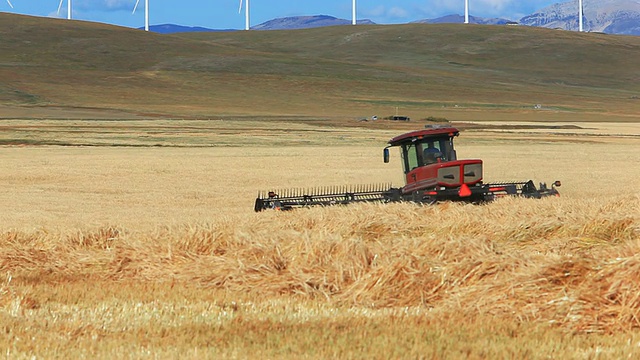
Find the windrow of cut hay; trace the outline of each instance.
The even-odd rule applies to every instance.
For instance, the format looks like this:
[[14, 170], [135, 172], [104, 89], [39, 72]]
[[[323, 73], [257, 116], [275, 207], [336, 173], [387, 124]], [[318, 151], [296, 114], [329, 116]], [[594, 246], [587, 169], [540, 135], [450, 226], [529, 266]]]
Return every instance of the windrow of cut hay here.
[[[168, 281], [194, 284], [240, 294], [255, 294], [263, 298], [293, 296], [346, 306], [383, 307], [425, 307], [435, 316], [454, 319], [493, 316], [520, 322], [542, 322], [556, 324], [571, 331], [590, 332], [616, 332], [640, 327], [640, 197], [581, 200], [554, 198], [541, 200], [505, 199], [483, 206], [446, 203], [430, 207], [408, 204], [366, 204], [341, 207], [305, 209], [288, 212], [270, 212], [218, 218], [208, 223], [162, 228], [148, 234], [109, 226], [91, 231], [63, 233], [4, 231], [0, 236], [0, 271], [22, 281], [49, 281], [93, 278], [105, 281], [132, 280], [158, 282]], [[4, 289], [0, 297], [7, 297], [10, 292]]]

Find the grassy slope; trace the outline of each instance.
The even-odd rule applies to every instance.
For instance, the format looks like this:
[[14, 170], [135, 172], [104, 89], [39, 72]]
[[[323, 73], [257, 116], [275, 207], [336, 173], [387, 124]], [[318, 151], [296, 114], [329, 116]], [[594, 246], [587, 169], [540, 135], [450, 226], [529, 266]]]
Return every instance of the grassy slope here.
[[640, 38], [556, 31], [538, 28], [442, 25], [417, 25], [338, 27], [293, 31], [212, 33], [161, 35], [100, 24], [0, 14], [0, 104], [24, 106], [41, 105], [119, 109], [141, 113], [160, 113], [178, 116], [249, 115], [367, 116], [376, 113], [386, 116], [399, 107], [401, 112], [416, 117], [444, 114], [453, 119], [465, 119], [459, 109], [479, 109], [489, 118], [500, 112], [518, 113], [525, 119], [533, 104], [539, 103], [555, 111], [569, 111], [568, 119], [613, 113], [616, 118], [636, 120], [640, 109], [640, 66], [635, 60], [640, 52]]

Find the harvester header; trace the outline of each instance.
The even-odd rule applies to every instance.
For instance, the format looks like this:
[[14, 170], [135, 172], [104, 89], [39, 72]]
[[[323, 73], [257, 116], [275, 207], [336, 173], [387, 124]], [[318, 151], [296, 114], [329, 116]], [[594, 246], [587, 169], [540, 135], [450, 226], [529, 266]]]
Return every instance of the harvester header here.
[[406, 184], [400, 188], [394, 188], [389, 184], [350, 186], [339, 188], [325, 188], [305, 190], [299, 189], [261, 192], [255, 202], [255, 211], [270, 209], [290, 210], [297, 207], [324, 206], [357, 202], [386, 202], [407, 201], [421, 203], [433, 203], [441, 201], [460, 201], [478, 203], [490, 201], [503, 196], [519, 196], [529, 198], [540, 198], [550, 196], [559, 196], [557, 189], [561, 184], [556, 180], [550, 187], [541, 182], [537, 188], [532, 180], [513, 182], [483, 183], [483, 162], [479, 159], [458, 160], [453, 139], [459, 135], [459, 130], [453, 127], [439, 126], [432, 126], [427, 128], [406, 133], [392, 138], [382, 152], [385, 164], [390, 161], [390, 148], [394, 147], [399, 148]]

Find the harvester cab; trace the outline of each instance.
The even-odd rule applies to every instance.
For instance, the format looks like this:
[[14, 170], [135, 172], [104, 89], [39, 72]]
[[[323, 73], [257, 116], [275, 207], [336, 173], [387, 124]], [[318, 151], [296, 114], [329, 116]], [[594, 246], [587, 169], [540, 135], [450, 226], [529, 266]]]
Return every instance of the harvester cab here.
[[[438, 200], [432, 197], [436, 196], [441, 200], [447, 199], [452, 200], [456, 197], [470, 197], [470, 201], [477, 201], [484, 200], [485, 194], [481, 191], [472, 192], [471, 187], [481, 183], [483, 177], [482, 160], [477, 159], [467, 160], [458, 160], [453, 139], [459, 135], [459, 131], [452, 127], [430, 127], [425, 129], [404, 134], [391, 139], [388, 146], [384, 150], [384, 161], [389, 163], [389, 147], [399, 147], [405, 176], [405, 186], [401, 189], [404, 196], [411, 194], [425, 199], [423, 201]], [[432, 190], [427, 193], [419, 193], [425, 190]]]
[[399, 148], [405, 177], [405, 186], [396, 189], [389, 184], [347, 186], [339, 187], [324, 187], [308, 190], [300, 189], [260, 192], [255, 202], [255, 211], [270, 209], [290, 210], [297, 207], [324, 206], [357, 202], [384, 202], [407, 201], [422, 203], [434, 203], [440, 201], [459, 201], [476, 203], [490, 201], [503, 196], [520, 196], [530, 198], [540, 198], [548, 196], [560, 196], [556, 188], [561, 185], [557, 180], [549, 187], [543, 182], [538, 189], [532, 180], [516, 182], [483, 183], [483, 162], [479, 159], [458, 160], [453, 139], [459, 135], [459, 131], [455, 128], [447, 126], [437, 126], [411, 132], [395, 137], [389, 141], [383, 152], [384, 162], [388, 163], [390, 159], [390, 148], [395, 147]]
[[389, 141], [389, 145], [384, 150], [384, 163], [390, 163], [389, 147], [401, 147], [401, 156], [408, 161], [403, 161], [403, 166], [406, 174], [417, 167], [434, 163], [455, 160], [457, 157], [453, 143], [453, 138], [459, 135], [458, 131], [452, 128], [442, 129], [455, 131], [438, 131], [432, 130], [428, 131], [422, 130], [409, 133], [399, 136]]

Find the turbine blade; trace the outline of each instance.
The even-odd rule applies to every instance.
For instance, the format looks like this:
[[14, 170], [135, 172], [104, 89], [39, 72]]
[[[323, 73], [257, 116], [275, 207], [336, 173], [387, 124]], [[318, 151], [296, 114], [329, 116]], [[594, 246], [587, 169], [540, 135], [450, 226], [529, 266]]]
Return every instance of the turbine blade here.
[[136, 11], [139, 4], [139, 1], [141, 0], [137, 0], [133, 9], [132, 15], [133, 13], [134, 15]]
[[58, 16], [60, 13], [60, 11], [64, 0], [60, 0], [59, 6], [57, 12]]
[[12, 4], [9, 0], [7, 0], [7, 2], [12, 9], [14, 8]]
[[243, 3], [243, 0], [240, 0], [240, 3], [238, 13], [241, 14], [242, 7]]

